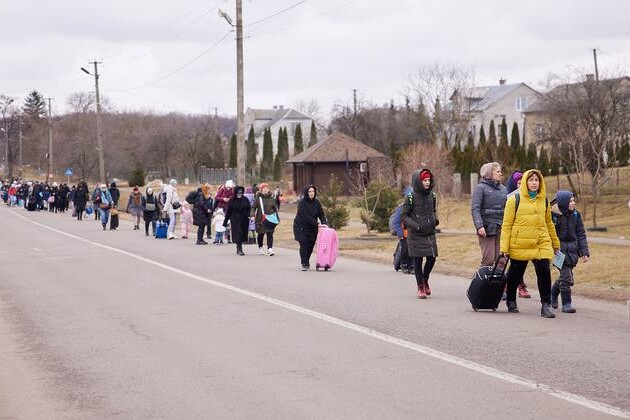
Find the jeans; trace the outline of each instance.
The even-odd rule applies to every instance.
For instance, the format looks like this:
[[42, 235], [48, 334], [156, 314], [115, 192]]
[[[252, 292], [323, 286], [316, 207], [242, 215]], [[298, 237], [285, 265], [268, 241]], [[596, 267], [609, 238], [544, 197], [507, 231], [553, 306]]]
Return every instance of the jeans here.
[[109, 209], [105, 209], [99, 208], [100, 218], [101, 223], [103, 224], [107, 224], [109, 217]]

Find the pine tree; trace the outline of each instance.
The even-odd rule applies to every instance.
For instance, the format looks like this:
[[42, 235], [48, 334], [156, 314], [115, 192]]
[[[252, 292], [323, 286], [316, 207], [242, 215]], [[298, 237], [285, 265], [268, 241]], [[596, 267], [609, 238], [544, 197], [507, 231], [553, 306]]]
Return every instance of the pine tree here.
[[317, 143], [317, 133], [316, 126], [313, 119], [311, 126], [309, 141], [308, 147], [310, 147]]
[[491, 120], [489, 131], [488, 139], [488, 143], [493, 144], [491, 145], [496, 145], [497, 143], [496, 129], [495, 127], [494, 120]]
[[294, 135], [294, 155], [296, 155], [304, 150], [303, 144], [302, 133], [301, 125], [297, 124]]
[[47, 115], [47, 107], [46, 102], [44, 97], [41, 93], [35, 90], [28, 94], [24, 101], [23, 110], [27, 117], [35, 119], [45, 118]]
[[538, 168], [543, 176], [545, 176], [549, 175], [550, 166], [549, 163], [548, 155], [546, 150], [547, 149], [543, 147], [538, 158]]
[[558, 146], [554, 144], [553, 148], [552, 146], [549, 162], [550, 171], [550, 175], [555, 175], [559, 174], [560, 162], [559, 152], [559, 148]]
[[523, 169], [526, 170], [536, 168], [538, 163], [537, 151], [536, 147], [534, 143], [530, 143], [527, 150], [525, 161], [525, 165], [523, 165]]
[[288, 133], [286, 126], [285, 126], [284, 128], [280, 128], [278, 135], [278, 149], [277, 154], [280, 156], [282, 163], [289, 159]]
[[229, 167], [231, 168], [236, 168], [237, 166], [237, 137], [235, 132], [231, 137], [230, 142], [230, 146]]
[[620, 147], [619, 151], [618, 158], [620, 165], [621, 166], [628, 166], [630, 159], [630, 145], [626, 139]]
[[510, 147], [511, 147], [513, 153], [517, 153], [519, 151], [520, 147], [520, 135], [518, 125], [515, 121], [513, 125], [511, 133], [510, 143]]
[[480, 129], [479, 138], [479, 145], [485, 144], [486, 142], [486, 138], [485, 131], [483, 125], [482, 125]]
[[263, 140], [263, 154], [261, 164], [260, 176], [263, 179], [267, 178], [271, 176], [273, 172], [273, 151], [271, 130], [268, 128], [266, 128], [264, 133]]
[[220, 135], [218, 134], [213, 137], [212, 142], [211, 152], [212, 160], [212, 167], [219, 168], [223, 168], [225, 165], [225, 158], [222, 141]]
[[246, 167], [247, 172], [250, 172], [256, 164], [257, 156], [257, 147], [255, 139], [255, 134], [254, 129], [252, 124], [248, 133], [247, 144]]
[[273, 168], [273, 177], [274, 181], [280, 181], [282, 177], [282, 170], [283, 160], [280, 154], [281, 153], [277, 153], [274, 159]]
[[500, 131], [499, 142], [504, 141], [507, 145], [508, 139], [508, 133], [507, 124], [504, 116], [500, 125]]

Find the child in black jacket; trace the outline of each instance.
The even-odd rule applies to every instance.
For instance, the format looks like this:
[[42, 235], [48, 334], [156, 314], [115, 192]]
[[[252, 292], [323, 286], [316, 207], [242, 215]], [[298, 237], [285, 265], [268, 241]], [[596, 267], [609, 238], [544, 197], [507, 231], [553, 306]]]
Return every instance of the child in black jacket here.
[[551, 292], [552, 307], [557, 309], [559, 294], [562, 300], [562, 312], [567, 313], [574, 313], [577, 311], [572, 307], [571, 288], [574, 284], [573, 269], [581, 258], [583, 262], [587, 262], [590, 255], [589, 252], [585, 230], [580, 213], [575, 209], [576, 205], [574, 195], [569, 191], [559, 190], [556, 195], [555, 203], [552, 203], [552, 218], [556, 227], [556, 231], [561, 244], [560, 250], [565, 256], [558, 280], [553, 284]]

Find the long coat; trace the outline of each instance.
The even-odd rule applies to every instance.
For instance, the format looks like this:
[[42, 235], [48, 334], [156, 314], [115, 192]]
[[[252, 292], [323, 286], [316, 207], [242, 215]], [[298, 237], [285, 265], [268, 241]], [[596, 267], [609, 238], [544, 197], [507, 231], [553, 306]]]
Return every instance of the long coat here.
[[200, 187], [199, 189], [198, 187], [195, 201], [193, 205], [193, 224], [197, 226], [203, 226], [205, 227], [208, 223], [208, 214], [213, 210], [207, 207], [207, 202]]
[[[537, 259], [553, 259], [554, 251], [560, 248], [560, 243], [552, 220], [551, 209], [547, 202], [546, 193], [546, 186], [541, 173], [537, 170], [528, 170], [523, 175], [519, 193], [520, 197], [518, 211], [516, 211], [516, 197], [513, 195], [508, 198], [505, 209], [500, 242], [500, 253], [507, 253], [513, 260], [526, 261]], [[532, 172], [537, 174], [540, 180], [539, 191], [533, 199], [529, 196], [527, 185], [527, 179]]]
[[239, 198], [235, 196], [228, 203], [223, 226], [227, 227], [228, 221], [231, 223], [231, 229], [232, 241], [238, 244], [247, 240], [248, 236], [248, 227], [251, 208], [249, 200], [244, 196]]
[[408, 232], [408, 253], [410, 257], [438, 257], [438, 251], [435, 233], [436, 227], [439, 223], [436, 212], [436, 200], [433, 191], [433, 175], [431, 178], [431, 183], [429, 189], [425, 190], [419, 178], [420, 172], [428, 169], [423, 169], [414, 172], [412, 176], [412, 182], [413, 192], [406, 197], [402, 210], [401, 215]]
[[[322, 224], [326, 224], [327, 222], [321, 203], [316, 199], [317, 191], [314, 186], [305, 187], [303, 198], [299, 201], [296, 215], [294, 219], [293, 227], [294, 237], [297, 242], [309, 242], [314, 243], [316, 240], [318, 232], [318, 218]], [[315, 189], [315, 195], [313, 199], [310, 199], [308, 195], [308, 191], [311, 187]]]

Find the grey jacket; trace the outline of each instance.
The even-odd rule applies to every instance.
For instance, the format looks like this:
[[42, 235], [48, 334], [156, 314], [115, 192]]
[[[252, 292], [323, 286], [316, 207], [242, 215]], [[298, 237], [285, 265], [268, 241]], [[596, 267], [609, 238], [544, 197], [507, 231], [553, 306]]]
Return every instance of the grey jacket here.
[[476, 186], [472, 196], [471, 213], [475, 229], [478, 230], [482, 227], [485, 228], [487, 236], [496, 236], [500, 234], [507, 194], [507, 188], [500, 183], [484, 179]]

